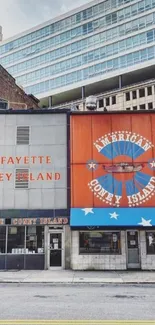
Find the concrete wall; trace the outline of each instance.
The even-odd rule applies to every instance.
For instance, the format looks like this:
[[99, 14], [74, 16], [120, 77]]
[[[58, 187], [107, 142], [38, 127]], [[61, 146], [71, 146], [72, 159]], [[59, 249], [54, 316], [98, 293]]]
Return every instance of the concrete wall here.
[[[24, 115], [18, 114], [4, 114], [0, 115], [0, 209], [67, 209], [67, 127], [66, 114], [61, 114], [28, 114]], [[29, 180], [28, 188], [15, 188], [15, 176], [17, 167], [19, 169], [25, 168], [29, 169], [29, 173], [33, 175], [34, 180]], [[30, 137], [29, 144], [20, 145], [16, 144], [16, 132], [17, 126], [30, 126]], [[38, 158], [34, 164], [31, 159], [32, 156], [38, 157], [43, 156], [44, 158], [42, 163], [40, 163]], [[52, 180], [46, 180], [46, 172], [52, 173]], [[46, 164], [45, 156], [50, 156], [51, 163]], [[41, 173], [45, 178], [44, 180], [37, 180], [39, 173]], [[60, 173], [60, 179], [55, 181], [55, 173]], [[11, 156], [14, 162], [14, 164], [6, 162]], [[22, 157], [19, 165], [16, 161], [16, 157]], [[10, 180], [7, 179], [6, 175], [7, 173], [11, 174]], [[24, 157], [27, 157], [28, 163], [24, 163]], [[2, 157], [5, 157], [5, 162], [2, 164]]]
[[70, 269], [71, 259], [71, 232], [70, 227], [71, 226], [68, 225], [64, 226], [64, 241], [65, 257], [65, 269]]
[[125, 270], [126, 268], [126, 253], [125, 236], [125, 232], [121, 230], [121, 255], [88, 255], [84, 254], [84, 255], [80, 254], [79, 256], [79, 232], [77, 231], [72, 231], [71, 236], [72, 240], [71, 257], [71, 268], [74, 270]]

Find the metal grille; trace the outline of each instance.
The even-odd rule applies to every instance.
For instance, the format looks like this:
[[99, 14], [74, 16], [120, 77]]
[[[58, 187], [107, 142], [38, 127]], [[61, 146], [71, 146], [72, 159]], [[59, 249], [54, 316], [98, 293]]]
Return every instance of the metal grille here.
[[16, 169], [15, 182], [15, 188], [22, 189], [28, 189], [29, 185], [29, 169]]
[[29, 144], [29, 133], [30, 129], [29, 126], [18, 126], [17, 129], [17, 134], [16, 143], [19, 144], [25, 144], [25, 145]]

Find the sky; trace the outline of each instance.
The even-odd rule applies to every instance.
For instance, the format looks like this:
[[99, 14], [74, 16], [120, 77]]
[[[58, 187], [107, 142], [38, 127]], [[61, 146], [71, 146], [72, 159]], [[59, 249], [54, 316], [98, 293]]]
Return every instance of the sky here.
[[71, 0], [0, 0], [0, 25], [3, 29], [3, 40], [19, 33], [33, 27], [50, 19], [56, 16], [66, 12], [90, 1], [91, 0], [75, 0], [77, 1]]

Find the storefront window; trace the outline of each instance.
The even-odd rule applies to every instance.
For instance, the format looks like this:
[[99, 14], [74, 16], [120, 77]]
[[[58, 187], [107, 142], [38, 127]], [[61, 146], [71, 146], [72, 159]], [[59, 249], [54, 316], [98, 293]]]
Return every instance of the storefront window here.
[[121, 254], [120, 232], [98, 232], [92, 231], [90, 232], [80, 232], [79, 235], [79, 244], [80, 248], [79, 250], [80, 254], [84, 253], [89, 254]]
[[8, 229], [8, 238], [7, 249], [7, 253], [18, 254], [24, 254], [24, 245], [25, 231], [25, 227], [15, 227], [9, 226]]
[[6, 227], [2, 227], [4, 226], [0, 227], [0, 254], [5, 253], [5, 248], [6, 234]]
[[146, 232], [146, 248], [147, 254], [155, 254], [155, 232]]
[[40, 226], [34, 226], [30, 227], [26, 227], [26, 254], [32, 253], [30, 254], [43, 253], [44, 251], [44, 227]]

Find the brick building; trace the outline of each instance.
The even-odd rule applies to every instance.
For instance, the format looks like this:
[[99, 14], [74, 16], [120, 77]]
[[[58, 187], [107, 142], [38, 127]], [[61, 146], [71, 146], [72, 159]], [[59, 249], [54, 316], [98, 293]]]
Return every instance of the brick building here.
[[29, 95], [25, 93], [23, 89], [17, 85], [15, 80], [0, 64], [0, 99], [6, 101], [8, 101], [9, 105], [9, 108], [16, 109], [26, 109], [31, 108], [35, 109], [39, 108], [39, 100], [35, 97], [33, 95]]

